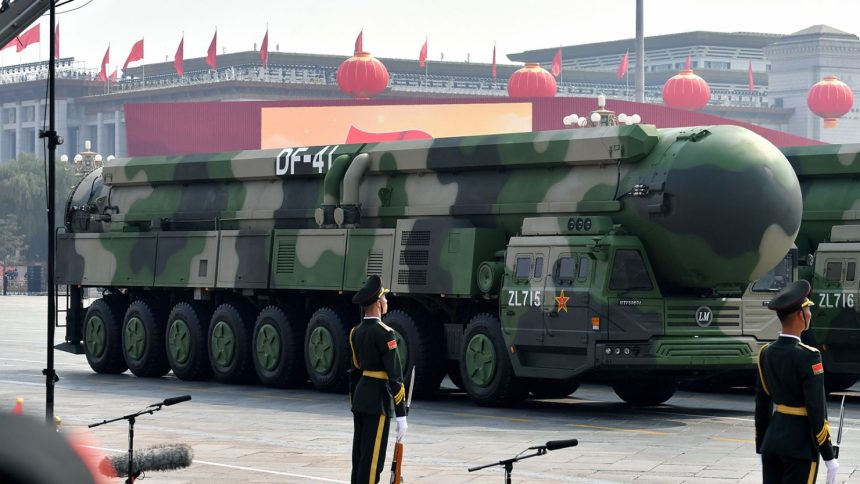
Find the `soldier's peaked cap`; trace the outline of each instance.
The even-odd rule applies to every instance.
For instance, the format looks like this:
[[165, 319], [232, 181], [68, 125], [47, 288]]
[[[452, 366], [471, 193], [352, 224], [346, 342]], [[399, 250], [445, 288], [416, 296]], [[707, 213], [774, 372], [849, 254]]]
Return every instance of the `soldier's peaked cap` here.
[[352, 298], [353, 303], [363, 306], [368, 306], [374, 303], [384, 295], [390, 291], [383, 286], [381, 277], [377, 275], [370, 275], [364, 285]]
[[787, 286], [781, 290], [772, 298], [768, 304], [768, 308], [775, 311], [779, 314], [789, 314], [805, 307], [815, 305], [808, 297], [811, 291], [811, 285], [805, 280], [799, 280]]

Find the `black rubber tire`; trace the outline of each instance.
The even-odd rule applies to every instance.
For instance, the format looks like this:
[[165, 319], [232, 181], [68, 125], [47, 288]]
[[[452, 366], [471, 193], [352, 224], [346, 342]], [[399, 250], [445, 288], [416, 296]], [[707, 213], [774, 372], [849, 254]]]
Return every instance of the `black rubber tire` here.
[[[158, 306], [147, 301], [140, 299], [132, 302], [126, 311], [122, 327], [122, 339], [123, 355], [130, 372], [139, 377], [162, 377], [170, 371], [170, 366], [166, 356], [165, 333], [166, 319], [162, 311]], [[128, 327], [133, 317], [139, 320], [145, 336], [145, 340], [134, 344], [142, 344], [142, 355], [136, 359], [129, 354]]]
[[663, 379], [651, 378], [646, 377], [616, 382], [612, 385], [613, 389], [618, 396], [628, 404], [636, 406], [653, 406], [662, 404], [671, 398], [677, 390], [678, 385], [676, 381]]
[[824, 372], [824, 384], [826, 393], [839, 392], [847, 390], [857, 382], [858, 378], [856, 375], [833, 373], [828, 373]]
[[[266, 386], [278, 388], [296, 388], [304, 385], [308, 379], [305, 367], [303, 349], [305, 325], [294, 315], [290, 314], [281, 307], [275, 305], [271, 305], [264, 308], [257, 317], [252, 334], [252, 357], [258, 379]], [[276, 332], [280, 342], [280, 349], [279, 356], [273, 369], [267, 369], [260, 360], [259, 347], [261, 335], [261, 330], [265, 327], [270, 327]]]
[[580, 384], [579, 379], [558, 380], [539, 378], [533, 378], [528, 380], [527, 384], [529, 391], [535, 398], [542, 399], [553, 399], [564, 398], [572, 394], [579, 388]]
[[[95, 300], [90, 304], [83, 320], [84, 348], [87, 361], [91, 368], [97, 373], [112, 374], [119, 374], [125, 372], [128, 368], [123, 357], [122, 332], [122, 314], [120, 301], [116, 299], [112, 300], [107, 297]], [[91, 351], [90, 347], [86, 344], [87, 336], [87, 323], [92, 316], [101, 319], [104, 330], [104, 348], [96, 354]]]
[[[310, 317], [305, 334], [303, 350], [307, 376], [317, 390], [328, 392], [343, 393], [348, 391], [348, 376], [347, 372], [350, 367], [352, 357], [348, 339], [350, 327], [345, 317], [333, 308], [324, 307], [319, 309]], [[332, 345], [325, 351], [331, 351], [332, 361], [331, 366], [325, 373], [321, 373], [314, 369], [316, 362], [311, 361], [311, 353], [310, 348], [312, 336], [316, 328], [325, 328], [332, 336]]]
[[404, 382], [407, 386], [413, 366], [416, 373], [413, 394], [414, 398], [424, 399], [431, 398], [437, 393], [440, 384], [445, 375], [446, 363], [445, 365], [442, 329], [440, 325], [433, 324], [422, 314], [414, 311], [410, 313], [405, 310], [398, 309], [390, 312], [384, 317], [384, 323], [398, 332], [405, 341], [408, 351], [407, 361], [403, 362], [403, 376]]
[[[211, 317], [207, 334], [207, 351], [210, 365], [215, 379], [220, 382], [231, 384], [242, 384], [253, 383], [256, 377], [251, 354], [251, 336], [252, 326], [254, 319], [254, 308], [247, 304], [230, 302], [222, 304], [217, 307]], [[216, 342], [216, 338], [221, 338], [220, 327], [218, 323], [224, 323], [232, 333], [233, 337], [228, 347], [224, 347], [221, 342]], [[218, 362], [225, 350], [233, 352], [232, 358], [226, 365]]]
[[[181, 380], [190, 381], [198, 381], [207, 380], [212, 377], [212, 371], [209, 361], [207, 343], [208, 327], [212, 312], [211, 304], [201, 301], [189, 301], [176, 304], [168, 316], [165, 334], [165, 342], [167, 358], [174, 375]], [[172, 328], [180, 320], [185, 322], [188, 330], [188, 344], [190, 348], [186, 359], [182, 363], [171, 351], [169, 346]]]
[[[511, 406], [520, 402], [527, 397], [527, 388], [524, 380], [514, 374], [510, 358], [506, 350], [507, 346], [502, 335], [499, 319], [494, 315], [487, 313], [481, 313], [472, 318], [466, 328], [460, 351], [460, 371], [465, 390], [472, 400], [483, 406]], [[492, 345], [495, 363], [492, 378], [486, 386], [481, 386], [475, 383], [469, 373], [467, 362], [469, 345], [473, 338], [481, 334], [488, 339]]]

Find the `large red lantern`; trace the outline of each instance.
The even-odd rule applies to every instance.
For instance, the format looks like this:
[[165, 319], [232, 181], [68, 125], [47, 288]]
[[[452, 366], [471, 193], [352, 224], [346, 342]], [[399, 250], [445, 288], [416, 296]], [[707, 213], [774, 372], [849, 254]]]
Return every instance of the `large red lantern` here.
[[833, 128], [837, 126], [837, 119], [850, 111], [854, 103], [854, 96], [851, 88], [841, 81], [835, 76], [826, 76], [823, 80], [817, 83], [810, 88], [807, 98], [807, 103], [810, 110], [817, 115], [824, 118], [824, 128]]
[[698, 110], [706, 106], [710, 98], [710, 89], [708, 84], [704, 79], [693, 73], [692, 69], [686, 68], [680, 70], [678, 74], [667, 80], [662, 89], [662, 96], [665, 105], [672, 108], [693, 111]]
[[509, 78], [507, 86], [509, 96], [514, 97], [555, 97], [557, 90], [557, 85], [554, 77], [546, 70], [540, 67], [539, 63], [528, 63], [518, 70]]
[[336, 76], [337, 82], [342, 92], [346, 93], [356, 98], [370, 98], [384, 91], [388, 85], [389, 75], [385, 66], [379, 61], [366, 52], [356, 52], [354, 56], [346, 60], [339, 66]]

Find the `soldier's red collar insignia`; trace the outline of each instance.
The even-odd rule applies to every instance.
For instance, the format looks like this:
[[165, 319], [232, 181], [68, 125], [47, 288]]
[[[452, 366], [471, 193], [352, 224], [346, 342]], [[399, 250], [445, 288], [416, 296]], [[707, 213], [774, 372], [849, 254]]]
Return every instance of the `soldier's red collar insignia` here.
[[393, 349], [397, 348], [397, 345], [396, 340], [393, 339], [388, 341], [387, 345], [389, 349]]
[[824, 373], [824, 369], [823, 364], [819, 362], [820, 363], [813, 364], [812, 367], [811, 366], [814, 375], [822, 374]]
[[557, 311], [559, 312], [563, 311], [568, 313], [567, 303], [570, 298], [565, 295], [563, 290], [561, 290], [560, 295], [555, 297], [554, 298], [558, 306]]

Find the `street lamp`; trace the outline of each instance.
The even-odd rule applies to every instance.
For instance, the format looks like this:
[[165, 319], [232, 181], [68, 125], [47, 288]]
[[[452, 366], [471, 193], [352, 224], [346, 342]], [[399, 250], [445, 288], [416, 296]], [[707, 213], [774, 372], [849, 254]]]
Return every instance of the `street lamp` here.
[[74, 156], [75, 170], [76, 174], [86, 174], [103, 165], [102, 155], [91, 150], [91, 140], [86, 140], [84, 144], [84, 150]]
[[578, 127], [585, 127], [589, 125], [592, 127], [603, 126], [613, 126], [637, 124], [641, 122], [641, 117], [637, 114], [629, 115], [622, 113], [616, 116], [615, 112], [605, 108], [606, 100], [605, 95], [601, 94], [597, 97], [598, 109], [591, 112], [588, 117], [580, 117], [575, 114], [571, 114], [563, 118], [563, 122], [565, 126], [573, 128]]

